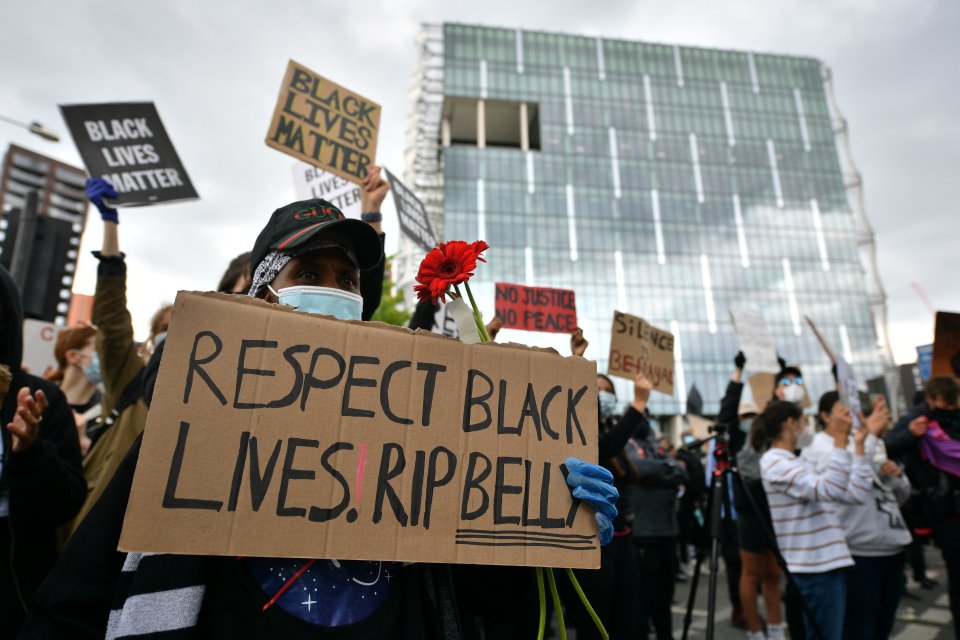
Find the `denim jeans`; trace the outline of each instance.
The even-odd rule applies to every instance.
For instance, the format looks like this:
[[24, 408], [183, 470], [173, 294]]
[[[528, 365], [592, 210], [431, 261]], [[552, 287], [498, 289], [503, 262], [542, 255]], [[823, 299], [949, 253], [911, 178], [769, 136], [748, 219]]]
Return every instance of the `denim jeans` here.
[[904, 588], [904, 565], [905, 557], [902, 553], [897, 555], [876, 557], [854, 556], [855, 566], [847, 568], [847, 608], [844, 620], [844, 640], [866, 640], [885, 639], [889, 637], [895, 620], [896, 610]]
[[[793, 577], [798, 585], [799, 591], [824, 635], [825, 640], [842, 640], [847, 588], [845, 569], [837, 569], [824, 573], [794, 573]], [[818, 640], [818, 635], [809, 617], [805, 613], [806, 640]]]

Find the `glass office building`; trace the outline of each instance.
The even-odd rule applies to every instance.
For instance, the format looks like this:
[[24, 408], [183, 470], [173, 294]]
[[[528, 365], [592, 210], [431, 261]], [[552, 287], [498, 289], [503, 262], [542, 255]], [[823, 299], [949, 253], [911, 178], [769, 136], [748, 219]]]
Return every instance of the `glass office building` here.
[[[684, 413], [688, 389], [695, 384], [705, 401], [706, 414], [716, 412], [738, 349], [728, 310], [734, 306], [760, 308], [783, 357], [802, 366], [813, 396], [833, 386], [829, 362], [803, 317], [808, 315], [863, 379], [883, 374], [890, 359], [885, 330], [885, 297], [873, 264], [873, 235], [858, 197], [859, 175], [837, 150], [846, 126], [831, 100], [828, 68], [816, 59], [454, 24], [424, 26], [418, 42], [420, 57], [411, 94], [406, 177], [424, 199], [439, 235], [446, 239], [484, 239], [492, 246], [473, 283], [487, 316], [492, 316], [494, 281], [575, 289], [579, 319], [591, 344], [587, 354], [605, 371], [613, 309], [635, 314], [677, 335], [676, 393], [672, 398], [654, 393], [654, 413]], [[513, 340], [552, 345], [569, 354], [566, 337], [513, 333]]]

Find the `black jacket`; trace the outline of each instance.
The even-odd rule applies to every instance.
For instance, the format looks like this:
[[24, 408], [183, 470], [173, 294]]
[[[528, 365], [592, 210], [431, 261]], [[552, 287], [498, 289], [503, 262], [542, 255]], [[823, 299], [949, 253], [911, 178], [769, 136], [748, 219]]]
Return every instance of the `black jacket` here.
[[[57, 554], [57, 528], [71, 519], [82, 505], [86, 489], [82, 471], [82, 460], [74, 419], [65, 397], [57, 385], [22, 371], [22, 310], [19, 291], [9, 273], [0, 266], [0, 362], [10, 368], [13, 378], [0, 410], [0, 431], [3, 441], [3, 456], [0, 489], [9, 498], [9, 517], [0, 519], [4, 549], [0, 561], [0, 592], [16, 594], [18, 602], [0, 602], [0, 609], [12, 618], [28, 601], [55, 562]], [[40, 423], [38, 438], [30, 447], [19, 453], [12, 453], [11, 435], [5, 426], [13, 419], [17, 405], [17, 392], [23, 387], [44, 392], [49, 403]], [[0, 614], [0, 636], [10, 629], [10, 621]]]
[[642, 448], [644, 456], [639, 470], [640, 480], [631, 497], [634, 514], [633, 534], [635, 538], [655, 538], [674, 537], [678, 536], [677, 505], [679, 487], [688, 481], [687, 475], [682, 468], [675, 460], [661, 456], [657, 450], [651, 427], [647, 418], [631, 409], [639, 418], [634, 436]]

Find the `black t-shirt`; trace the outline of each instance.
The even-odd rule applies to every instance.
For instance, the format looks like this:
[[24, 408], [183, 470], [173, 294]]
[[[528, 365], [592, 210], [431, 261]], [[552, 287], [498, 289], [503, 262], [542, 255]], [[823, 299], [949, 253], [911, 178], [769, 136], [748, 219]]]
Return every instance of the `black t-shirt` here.
[[[355, 595], [358, 604], [369, 595], [381, 602], [367, 616], [355, 622], [338, 626], [323, 626], [308, 622], [284, 610], [279, 600], [264, 611], [263, 608], [273, 594], [266, 594], [254, 574], [258, 567], [242, 559], [225, 557], [213, 559], [198, 623], [200, 638], [288, 638], [292, 639], [355, 640], [398, 639], [403, 637], [401, 597], [402, 571], [395, 563], [368, 563], [374, 567], [379, 566], [374, 575], [357, 576], [352, 585], [365, 585], [369, 592], [365, 595]], [[325, 585], [329, 590], [336, 587], [332, 584], [314, 586], [324, 581], [324, 576], [305, 573], [285, 591], [286, 601], [313, 607], [321, 607], [325, 600], [322, 594]], [[375, 586], [370, 585], [372, 577], [390, 593], [381, 592], [374, 597]], [[268, 566], [261, 560], [254, 560], [264, 567]], [[319, 560], [315, 563], [330, 563], [330, 560]], [[341, 576], [345, 581], [353, 579], [348, 576]], [[306, 605], [315, 598], [321, 601]], [[331, 575], [321, 569], [320, 574]]]
[[101, 402], [102, 398], [102, 392], [98, 389], [96, 389], [88, 401], [84, 403], [76, 404], [71, 404], [70, 406], [72, 410], [82, 415]]

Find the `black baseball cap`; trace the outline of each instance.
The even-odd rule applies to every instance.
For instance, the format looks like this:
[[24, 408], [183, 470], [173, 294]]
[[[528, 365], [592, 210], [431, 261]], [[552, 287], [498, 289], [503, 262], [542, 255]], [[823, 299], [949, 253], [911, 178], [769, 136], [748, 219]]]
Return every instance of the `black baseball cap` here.
[[267, 224], [258, 236], [251, 254], [251, 264], [254, 271], [271, 250], [287, 251], [304, 245], [321, 233], [344, 239], [352, 246], [348, 247], [356, 257], [360, 270], [376, 266], [382, 258], [382, 247], [379, 236], [369, 224], [360, 220], [346, 218], [339, 209], [327, 201], [320, 199], [311, 199], [291, 203], [274, 211]]

